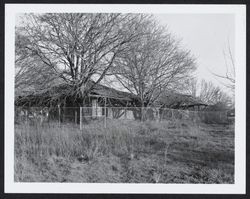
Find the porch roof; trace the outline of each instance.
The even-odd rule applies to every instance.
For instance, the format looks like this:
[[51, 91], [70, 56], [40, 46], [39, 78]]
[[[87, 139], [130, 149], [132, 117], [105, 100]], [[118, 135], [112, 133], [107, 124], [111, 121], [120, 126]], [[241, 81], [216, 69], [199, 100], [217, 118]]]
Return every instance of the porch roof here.
[[[72, 94], [72, 87], [69, 85], [63, 83], [52, 86], [50, 89], [45, 88], [43, 89], [37, 89], [34, 87], [30, 86], [23, 89], [21, 91], [15, 90], [15, 96], [16, 100], [20, 99], [21, 98], [26, 98], [27, 100], [30, 98], [42, 98], [40, 99], [47, 98], [59, 98], [63, 96], [71, 96]], [[135, 95], [125, 92], [117, 90], [113, 88], [108, 87], [101, 84], [96, 84], [91, 92], [90, 92], [89, 96], [92, 97], [103, 97], [114, 99], [128, 101], [133, 101], [136, 97]]]

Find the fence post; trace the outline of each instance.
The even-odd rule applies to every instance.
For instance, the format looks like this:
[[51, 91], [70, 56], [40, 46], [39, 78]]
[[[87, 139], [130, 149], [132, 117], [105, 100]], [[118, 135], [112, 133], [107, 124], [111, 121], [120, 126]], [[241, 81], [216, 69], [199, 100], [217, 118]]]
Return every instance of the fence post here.
[[61, 124], [61, 109], [59, 104], [58, 107], [59, 118], [58, 122], [59, 120], [59, 127]]
[[80, 107], [80, 130], [82, 130], [82, 107]]
[[106, 109], [106, 98], [105, 96], [105, 100], [104, 111], [104, 116], [105, 114], [104, 119], [104, 128], [108, 127], [107, 126], [107, 117], [106, 112], [107, 114]]
[[125, 119], [127, 119], [127, 107], [125, 107], [125, 114], [124, 112], [125, 116]]
[[141, 108], [141, 123], [143, 120], [143, 105]]
[[75, 124], [77, 124], [77, 111], [75, 109]]
[[65, 122], [65, 112], [66, 114], [65, 105], [62, 110], [63, 110], [62, 113], [62, 120], [61, 121], [62, 123]]
[[95, 118], [99, 117], [98, 116], [97, 107], [98, 109], [98, 97], [96, 102], [95, 109]]
[[186, 120], [190, 119], [189, 116], [189, 110], [187, 108], [185, 115], [184, 113], [185, 119]]
[[25, 110], [25, 122], [28, 123], [28, 112], [29, 111]]

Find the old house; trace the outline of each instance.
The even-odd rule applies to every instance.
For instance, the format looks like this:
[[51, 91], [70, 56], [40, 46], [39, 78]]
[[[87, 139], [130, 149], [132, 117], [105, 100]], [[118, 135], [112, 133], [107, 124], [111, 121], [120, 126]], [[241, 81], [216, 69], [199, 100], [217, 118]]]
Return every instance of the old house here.
[[87, 122], [90, 119], [97, 119], [101, 117], [125, 119], [141, 119], [143, 113], [146, 119], [159, 119], [160, 115], [166, 115], [166, 111], [162, 111], [166, 108], [188, 110], [201, 110], [208, 105], [193, 97], [188, 95], [179, 94], [173, 91], [163, 92], [156, 101], [154, 107], [143, 108], [144, 110], [137, 106], [138, 99], [136, 95], [130, 93], [117, 90], [101, 84], [96, 84], [87, 97], [78, 96], [78, 97], [72, 96], [71, 92], [72, 88], [68, 85], [62, 84], [58, 84], [49, 89], [41, 90], [36, 90], [30, 88], [16, 94], [15, 99], [15, 105], [19, 107], [24, 107], [32, 115], [38, 115], [42, 113], [48, 115], [52, 119], [59, 119], [63, 122], [69, 121], [74, 122], [80, 122], [80, 113]]
[[54, 86], [50, 89], [42, 90], [37, 90], [30, 88], [17, 93], [15, 97], [15, 103], [16, 107], [22, 107], [27, 110], [30, 114], [34, 115], [34, 109], [36, 115], [46, 108], [46, 110], [49, 110], [51, 118], [56, 118], [61, 117], [61, 121], [66, 121], [75, 120], [79, 121], [80, 107], [82, 107], [82, 114], [85, 119], [91, 118], [92, 119], [104, 116], [106, 114], [107, 117], [114, 118], [122, 117], [122, 115], [128, 116], [126, 111], [125, 113], [124, 108], [131, 107], [133, 103], [136, 98], [136, 96], [129, 93], [117, 90], [100, 84], [96, 84], [88, 96], [83, 99], [81, 96], [73, 97], [71, 93], [72, 88], [68, 85], [62, 84]]

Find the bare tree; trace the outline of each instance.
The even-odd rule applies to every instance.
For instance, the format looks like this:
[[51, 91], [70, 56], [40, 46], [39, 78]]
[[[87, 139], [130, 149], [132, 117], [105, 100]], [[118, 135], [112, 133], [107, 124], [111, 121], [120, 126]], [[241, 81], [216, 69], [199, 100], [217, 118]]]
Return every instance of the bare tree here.
[[204, 80], [201, 81], [200, 89], [200, 93], [198, 97], [204, 102], [208, 104], [209, 105], [214, 105], [219, 104], [222, 106], [227, 107], [230, 102], [231, 102], [231, 98], [224, 92], [222, 91], [220, 87], [216, 86], [211, 82], [208, 82]]
[[[71, 96], [80, 96], [85, 97], [92, 90], [94, 86], [100, 82], [113, 65], [114, 61], [118, 55], [126, 48], [126, 44], [133, 42], [140, 36], [140, 23], [134, 23], [143, 19], [139, 15], [129, 14], [98, 14], [68, 13], [52, 14], [30, 14], [26, 15], [25, 25], [18, 29], [17, 34], [21, 35], [26, 38], [25, 42], [16, 43], [20, 48], [20, 52], [24, 52], [30, 56], [21, 59], [29, 64], [22, 68], [26, 64], [19, 64], [19, 68], [17, 73], [16, 78], [25, 72], [27, 73], [34, 73], [34, 70], [47, 70], [47, 73], [40, 73], [51, 77], [56, 77], [60, 79], [67, 85], [73, 87], [69, 91]], [[45, 78], [44, 81], [49, 84], [49, 79]], [[17, 59], [22, 58], [21, 54]]]
[[228, 41], [227, 49], [223, 51], [224, 59], [225, 60], [226, 72], [224, 75], [215, 74], [213, 73], [216, 77], [218, 77], [223, 81], [220, 81], [224, 86], [234, 92], [235, 86], [235, 62], [231, 48], [229, 43]]
[[179, 89], [181, 92], [194, 97], [198, 97], [199, 91], [199, 83], [197, 79], [198, 78], [193, 77], [189, 77], [191, 78], [184, 79], [183, 83], [181, 84]]
[[142, 28], [141, 32], [145, 33], [137, 41], [127, 47], [127, 50], [119, 54], [118, 59], [115, 60], [116, 67], [114, 68], [113, 73], [118, 81], [122, 84], [122, 86], [132, 93], [136, 94], [140, 98], [136, 105], [141, 107], [152, 105], [157, 99], [161, 93], [167, 89], [173, 88], [178, 82], [184, 78], [188, 77], [189, 73], [195, 69], [195, 62], [189, 51], [180, 49], [178, 43], [164, 27], [159, 26], [157, 22], [152, 17], [148, 17], [147, 22]]
[[28, 45], [29, 42], [27, 37], [16, 33], [15, 43], [15, 91], [16, 93], [26, 91], [30, 89], [37, 90], [46, 89], [50, 86], [49, 85], [56, 77], [54, 73], [50, 67], [46, 65], [37, 57], [33, 55], [30, 51], [23, 47], [27, 45]]
[[233, 106], [233, 101], [231, 97], [218, 86], [216, 86], [211, 82], [205, 81], [203, 78], [200, 82], [195, 77], [188, 79], [183, 82], [183, 89], [179, 89], [184, 93], [192, 96], [200, 100], [204, 103], [205, 103], [210, 106], [208, 107], [210, 108], [218, 110], [224, 110], [229, 108]]

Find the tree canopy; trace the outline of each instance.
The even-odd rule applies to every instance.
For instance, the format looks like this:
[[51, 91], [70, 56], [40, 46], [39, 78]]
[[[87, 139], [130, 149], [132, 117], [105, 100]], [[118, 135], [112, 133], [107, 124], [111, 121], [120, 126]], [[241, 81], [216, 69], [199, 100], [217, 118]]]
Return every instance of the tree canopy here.
[[154, 19], [149, 17], [145, 26], [143, 26], [141, 31], [144, 33], [138, 40], [127, 47], [123, 52], [119, 54], [115, 62], [116, 67], [113, 69], [113, 73], [118, 81], [129, 91], [139, 96], [140, 100], [139, 106], [144, 106], [153, 105], [161, 93], [167, 90], [172, 89], [183, 81], [184, 78], [190, 77], [191, 72], [196, 69], [195, 60], [191, 54], [190, 51], [180, 48], [179, 43], [167, 30], [166, 28], [159, 25]]
[[100, 83], [105, 76], [112, 75], [126, 89], [130, 92], [137, 95], [140, 98], [138, 106], [145, 106], [152, 105], [159, 96], [161, 92], [173, 88], [177, 85], [185, 78], [187, 78], [196, 67], [195, 60], [189, 51], [181, 48], [178, 41], [163, 27], [159, 25], [153, 16], [145, 14], [89, 13], [48, 13], [44, 14], [26, 14], [24, 22], [22, 26], [16, 28], [16, 88], [35, 87], [36, 90], [50, 89], [58, 80], [69, 86], [73, 89], [68, 90], [68, 95], [83, 98], [89, 94], [95, 85]]
[[[143, 26], [143, 18], [141, 15], [127, 14], [106, 14], [60, 13], [50, 14], [26, 14], [25, 19], [26, 23], [21, 27], [17, 28], [16, 35], [17, 72], [17, 80], [23, 72], [33, 73], [37, 70], [47, 70], [49, 75], [43, 82], [49, 83], [51, 75], [61, 79], [65, 84], [72, 85], [72, 89], [73, 95], [87, 95], [94, 85], [99, 83], [103, 78], [109, 69], [113, 67], [113, 63], [119, 53], [120, 53], [126, 48], [126, 44], [135, 42], [141, 34], [139, 26]], [[88, 87], [88, 82], [92, 80], [95, 83]], [[21, 64], [21, 60], [26, 62], [26, 64]], [[26, 78], [20, 78], [23, 80]]]

